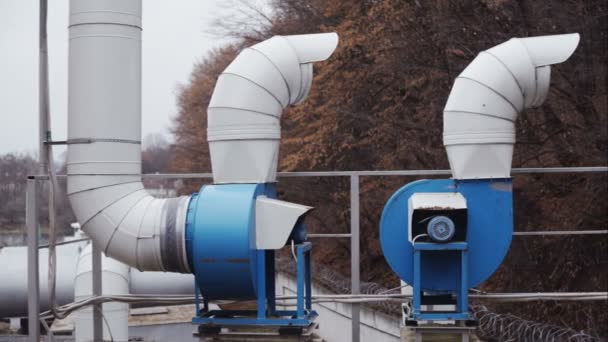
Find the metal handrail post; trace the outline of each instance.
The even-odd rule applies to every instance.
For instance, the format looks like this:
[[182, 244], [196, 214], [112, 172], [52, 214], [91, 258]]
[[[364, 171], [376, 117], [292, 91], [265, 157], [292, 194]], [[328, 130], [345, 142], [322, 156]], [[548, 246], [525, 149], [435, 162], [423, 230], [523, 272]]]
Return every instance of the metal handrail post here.
[[[360, 294], [360, 214], [359, 203], [360, 199], [359, 192], [360, 180], [358, 175], [350, 175], [350, 216], [351, 252], [351, 293], [355, 295]], [[360, 342], [360, 304], [356, 303], [353, 303], [351, 308], [352, 312], [352, 342]]]
[[39, 254], [38, 247], [39, 241], [38, 226], [37, 205], [38, 181], [33, 177], [28, 177], [26, 191], [26, 225], [27, 229], [28, 263], [28, 341], [33, 342], [40, 342], [40, 324], [39, 319], [40, 305], [39, 296], [40, 298], [39, 279]]
[[[94, 296], [102, 296], [102, 250], [94, 243], [92, 243], [92, 292]], [[104, 341], [103, 336], [102, 311], [102, 304], [98, 303], [92, 305], [93, 309], [92, 311], [93, 325], [93, 341], [98, 342]]]

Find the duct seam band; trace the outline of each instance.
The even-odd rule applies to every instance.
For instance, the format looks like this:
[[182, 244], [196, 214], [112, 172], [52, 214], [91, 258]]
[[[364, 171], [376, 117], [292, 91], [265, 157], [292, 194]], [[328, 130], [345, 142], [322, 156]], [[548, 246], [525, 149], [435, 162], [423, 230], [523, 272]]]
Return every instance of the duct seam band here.
[[477, 112], [464, 109], [452, 108], [444, 110], [444, 114], [464, 114], [477, 115], [504, 120], [511, 122], [515, 122], [516, 118], [514, 116], [510, 115], [497, 114], [487, 113]]
[[469, 81], [480, 85], [481, 86], [486, 88], [494, 93], [505, 101], [518, 113], [525, 109], [523, 105], [523, 100], [524, 96], [520, 93], [522, 105], [517, 104], [509, 98], [489, 85], [479, 80], [470, 77], [464, 76], [463, 77], [461, 73], [456, 79], [468, 80]]
[[132, 13], [113, 11], [87, 11], [85, 12], [80, 12], [72, 13], [70, 16], [69, 28], [79, 25], [98, 24], [120, 25], [138, 27], [140, 30], [142, 26], [142, 18]]
[[476, 144], [495, 143], [514, 144], [516, 139], [515, 132], [503, 131], [497, 131], [493, 132], [468, 132], [448, 133], [444, 133], [443, 137], [444, 145]]
[[171, 272], [188, 272], [187, 266], [182, 264], [184, 259], [183, 254], [185, 251], [185, 247], [181, 236], [185, 233], [183, 229], [178, 229], [183, 226], [183, 222], [184, 218], [180, 214], [180, 205], [183, 206], [183, 200], [188, 198], [182, 197], [177, 198], [171, 198], [166, 200], [162, 210], [165, 212], [164, 229], [161, 229], [160, 239], [161, 249], [161, 256], [165, 270]]
[[263, 85], [248, 77], [235, 73], [228, 72], [224, 71], [219, 77], [223, 77], [230, 76], [241, 79], [252, 84], [253, 85], [259, 88], [265, 92], [279, 104], [283, 108], [288, 105], [287, 103], [283, 103], [277, 96], [273, 91], [267, 88]]
[[245, 109], [237, 107], [224, 106], [220, 105], [209, 105], [208, 109], [209, 111], [216, 110], [225, 110], [235, 112], [240, 112], [246, 114], [254, 113], [257, 114], [264, 115], [272, 118], [279, 119], [280, 119], [282, 112], [273, 113], [269, 113], [261, 111], [259, 111], [251, 109]]
[[518, 87], [520, 91], [524, 96], [525, 97], [526, 92], [525, 88], [521, 83], [508, 65], [500, 58], [494, 54], [487, 50], [480, 52], [480, 54], [484, 54], [489, 56], [498, 62], [498, 64], [502, 66], [507, 74], [509, 74], [515, 83]]
[[68, 139], [66, 142], [67, 145], [74, 144], [89, 144], [98, 142], [105, 143], [120, 143], [137, 144], [141, 144], [141, 140], [120, 139], [116, 138], [71, 138], [73, 139]]
[[[253, 47], [250, 47], [246, 49], [249, 50], [260, 55], [271, 64], [276, 71], [277, 71], [284, 83], [287, 91], [288, 98], [290, 101], [291, 97], [291, 91], [288, 80], [287, 79], [277, 64], [263, 52]], [[280, 115], [282, 113], [279, 113], [279, 117]]]
[[258, 139], [269, 139], [273, 140], [280, 139], [281, 134], [280, 125], [241, 125], [237, 126], [231, 125], [229, 126], [214, 126], [208, 127], [207, 134], [207, 140], [210, 142], [214, 141], [231, 140]]

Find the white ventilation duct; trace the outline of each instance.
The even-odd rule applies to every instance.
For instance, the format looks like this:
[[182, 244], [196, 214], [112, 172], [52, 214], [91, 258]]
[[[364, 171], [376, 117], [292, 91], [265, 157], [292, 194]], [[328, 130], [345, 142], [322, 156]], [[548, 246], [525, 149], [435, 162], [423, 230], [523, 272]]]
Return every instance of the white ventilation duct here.
[[[22, 246], [0, 248], [0, 318], [7, 317], [16, 317], [27, 316], [28, 310], [28, 297], [27, 246]], [[56, 302], [60, 305], [72, 302], [74, 298], [74, 280], [76, 273], [76, 262], [79, 256], [81, 247], [77, 244], [58, 245], [56, 251], [57, 264], [63, 266], [56, 269]], [[48, 283], [48, 249], [39, 249], [40, 311], [50, 310], [48, 291], [50, 287]]]
[[71, 0], [70, 4], [69, 49], [68, 159], [67, 163], [68, 183], [68, 195], [74, 212], [84, 231], [109, 256], [141, 270], [175, 271], [189, 273], [184, 240], [185, 218], [189, 197], [182, 197], [170, 199], [155, 199], [145, 190], [140, 178], [141, 164], [141, 0]]
[[[145, 190], [141, 180], [141, 0], [71, 0], [70, 5], [69, 50], [68, 157], [67, 165], [68, 195], [74, 212], [85, 233], [110, 257], [141, 270], [190, 273], [185, 246], [185, 218], [190, 197], [156, 199]], [[301, 101], [307, 96], [312, 80], [312, 63], [328, 58], [337, 45], [337, 34], [332, 33], [296, 36], [275, 37], [244, 50], [219, 78], [209, 107], [209, 140], [215, 183], [239, 182], [244, 183], [271, 182], [275, 180], [280, 131], [279, 118], [284, 107]]]
[[332, 54], [338, 43], [337, 33], [316, 34], [285, 36], [277, 36], [243, 50], [219, 77], [208, 108], [208, 135], [214, 183], [263, 183], [276, 181], [280, 134], [280, 119], [282, 112], [287, 106], [301, 102], [306, 98], [311, 87], [313, 75], [312, 63], [325, 60]]
[[[129, 304], [117, 302], [102, 303], [103, 325], [103, 341], [129, 341], [128, 329]], [[108, 257], [102, 256], [102, 295], [122, 295], [129, 294], [129, 266], [128, 266]], [[93, 295], [92, 286], [92, 249], [90, 243], [83, 250], [78, 260], [77, 267], [76, 276], [74, 280], [74, 296], [76, 301], [82, 300]], [[74, 315], [75, 341], [80, 342], [93, 341], [93, 306], [87, 306], [76, 311]]]
[[540, 106], [546, 98], [550, 83], [550, 65], [560, 63], [569, 58], [579, 43], [579, 34], [571, 34], [522, 38], [515, 38], [480, 53], [456, 79], [444, 110], [444, 129], [443, 138], [454, 179], [509, 178], [515, 138], [515, 122], [518, 114], [525, 109]]
[[[0, 248], [0, 279], [0, 318], [17, 317], [27, 316], [28, 293], [27, 280], [27, 246], [22, 246]], [[85, 264], [91, 262], [89, 249], [80, 253], [88, 243], [83, 242], [56, 246], [57, 264], [62, 266], [57, 268], [56, 305], [64, 305], [74, 301], [77, 273], [77, 266], [79, 268], [81, 277], [90, 266], [84, 268]], [[129, 271], [129, 293], [134, 294], [157, 295], [190, 295], [195, 292], [193, 275], [189, 274], [158, 272], [142, 272], [132, 268]], [[48, 249], [40, 249], [39, 255], [41, 300], [40, 305], [41, 312], [50, 310], [47, 292], [49, 288], [47, 270]], [[103, 261], [102, 266], [105, 272], [109, 271], [107, 262]], [[80, 277], [81, 283], [77, 286], [86, 285]], [[103, 260], [108, 258], [102, 255]], [[80, 259], [86, 257], [86, 261]]]

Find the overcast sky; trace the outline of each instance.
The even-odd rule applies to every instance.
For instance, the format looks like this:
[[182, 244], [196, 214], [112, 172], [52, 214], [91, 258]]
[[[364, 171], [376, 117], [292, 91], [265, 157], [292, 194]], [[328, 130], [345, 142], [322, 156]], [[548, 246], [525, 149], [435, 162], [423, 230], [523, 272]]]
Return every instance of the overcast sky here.
[[[212, 48], [226, 42], [211, 38], [205, 33], [220, 10], [226, 11], [218, 6], [223, 0], [144, 0], [143, 11], [143, 135], [158, 132], [168, 135], [171, 119], [177, 112], [175, 100], [178, 85], [186, 83], [195, 62], [201, 58]], [[35, 153], [37, 149], [38, 109], [38, 1], [28, 0], [0, 0], [0, 154], [11, 152], [28, 152]], [[51, 115], [53, 136], [54, 140], [64, 140], [67, 135], [67, 104], [68, 0], [49, 0], [48, 29]], [[59, 148], [56, 155], [63, 151]]]

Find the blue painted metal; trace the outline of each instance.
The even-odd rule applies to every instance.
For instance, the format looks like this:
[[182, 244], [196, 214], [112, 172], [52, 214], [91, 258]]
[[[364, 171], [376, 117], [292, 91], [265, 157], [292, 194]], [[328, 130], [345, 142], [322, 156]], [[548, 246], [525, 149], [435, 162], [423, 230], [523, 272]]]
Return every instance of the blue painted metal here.
[[[196, 210], [198, 203], [198, 193], [191, 194], [191, 197], [188, 206], [186, 217], [186, 227], [185, 236], [186, 252], [189, 266], [191, 271], [194, 272], [192, 261], [192, 252], [193, 248], [192, 246], [194, 238], [194, 221]], [[201, 189], [201, 192], [204, 187], [204, 185]]]
[[194, 317], [192, 320], [192, 324], [227, 326], [265, 326], [269, 327], [284, 326], [290, 326], [305, 327], [309, 326], [314, 319], [319, 316], [316, 312], [312, 312], [301, 318], [290, 318], [297, 313], [294, 311], [285, 311], [283, 318], [266, 318], [262, 319], [258, 318], [250, 317], [252, 311], [246, 311], [232, 312], [225, 310], [210, 311], [208, 317]]
[[266, 256], [264, 250], [256, 250], [255, 252], [257, 255], [257, 267], [255, 271], [256, 272], [257, 286], [257, 319], [264, 319], [266, 316], [267, 280], [274, 284], [273, 279], [267, 279], [268, 275], [266, 271]]
[[296, 246], [297, 260], [296, 264], [297, 278], [296, 310], [276, 310], [274, 287], [275, 287], [274, 272], [268, 272], [274, 269], [274, 251], [257, 250], [257, 273], [257, 287], [256, 285], [257, 305], [256, 310], [209, 310], [208, 305], [201, 310], [197, 308], [197, 316], [192, 319], [193, 324], [210, 325], [237, 326], [247, 325], [258, 326], [297, 326], [304, 327], [309, 326], [318, 315], [311, 307], [311, 296], [310, 253], [312, 245], [309, 241]]
[[[407, 210], [409, 197], [416, 192], [459, 192], [466, 198], [468, 210], [468, 224], [467, 235], [468, 255], [465, 266], [467, 273], [466, 288], [477, 286], [495, 272], [508, 252], [513, 231], [512, 186], [511, 179], [460, 180], [446, 179], [444, 180], [427, 180], [417, 181], [406, 185], [397, 191], [387, 202], [382, 215], [380, 227], [380, 240], [385, 257], [390, 266], [405, 283], [414, 284], [414, 288], [430, 291], [441, 291], [458, 292], [462, 287], [460, 270], [463, 262], [459, 256], [460, 251], [446, 251], [440, 254], [433, 253], [420, 260], [423, 276], [416, 285], [413, 266], [415, 255], [413, 246], [408, 240], [409, 223]], [[446, 244], [437, 244], [438, 248]]]
[[461, 265], [460, 269], [461, 273], [460, 294], [458, 297], [457, 307], [459, 312], [463, 313], [468, 315], [468, 289], [469, 291], [468, 282], [468, 250], [466, 249], [461, 251]]
[[[275, 256], [273, 250], [255, 250], [255, 199], [261, 195], [276, 199], [275, 184], [225, 184], [203, 186], [199, 193], [192, 196], [186, 218], [186, 247], [190, 266], [195, 275], [196, 287], [196, 316], [191, 321], [196, 324], [209, 325], [303, 326], [308, 326], [317, 315], [311, 308], [310, 242], [303, 242], [296, 245], [298, 259], [296, 276], [298, 280], [297, 301], [297, 311], [277, 311], [275, 291]], [[209, 300], [256, 299], [256, 310], [209, 310]], [[295, 233], [300, 239], [305, 239], [306, 235], [305, 227], [301, 225]], [[199, 291], [203, 298], [203, 308], [200, 307]]]
[[202, 187], [197, 197], [191, 200], [187, 217], [187, 225], [186, 232], [189, 260], [202, 295], [210, 300], [219, 299], [251, 299], [256, 298], [256, 289], [258, 282], [256, 270], [259, 266], [258, 257], [259, 253], [255, 249], [255, 198], [260, 195], [265, 195], [272, 198], [276, 197], [275, 184], [226, 184], [224, 185], [209, 185]]
[[[470, 319], [468, 308], [467, 263], [468, 245], [463, 242], [454, 242], [452, 243], [414, 243], [414, 256], [413, 269], [414, 273], [413, 300], [413, 308], [410, 319], [417, 320], [433, 319], [440, 320], [466, 320]], [[429, 297], [434, 294], [425, 295], [420, 285], [425, 276], [428, 276], [427, 272], [421, 266], [423, 260], [427, 257], [434, 256], [444, 257], [451, 251], [457, 251], [460, 255], [459, 273], [460, 277], [459, 286], [458, 290], [453, 293], [456, 297], [456, 306], [457, 310], [453, 312], [429, 313], [422, 312], [422, 301], [423, 297]]]

